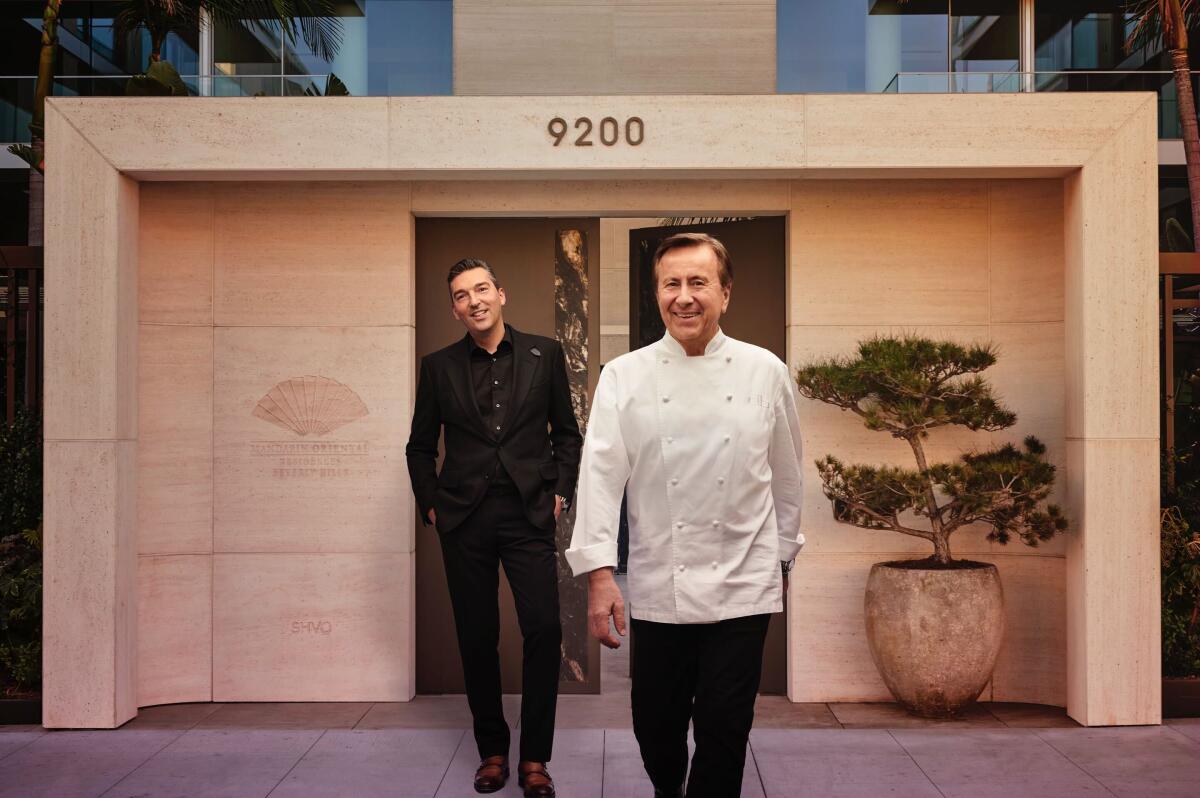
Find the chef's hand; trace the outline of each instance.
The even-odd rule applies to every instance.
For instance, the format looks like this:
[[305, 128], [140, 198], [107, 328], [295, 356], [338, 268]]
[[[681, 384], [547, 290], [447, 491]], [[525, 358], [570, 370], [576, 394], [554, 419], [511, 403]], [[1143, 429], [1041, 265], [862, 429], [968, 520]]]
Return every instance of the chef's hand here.
[[427, 514], [427, 518], [429, 519], [430, 523], [436, 526], [436, 511], [431, 507]]
[[564, 498], [560, 495], [555, 494], [555, 498], [554, 517], [557, 522], [561, 514], [563, 502]]
[[615, 581], [612, 568], [606, 567], [589, 572], [588, 601], [589, 632], [606, 647], [615, 649], [620, 647], [620, 641], [612, 634], [609, 619], [611, 617], [619, 635], [624, 636], [626, 632], [625, 607], [620, 590]]

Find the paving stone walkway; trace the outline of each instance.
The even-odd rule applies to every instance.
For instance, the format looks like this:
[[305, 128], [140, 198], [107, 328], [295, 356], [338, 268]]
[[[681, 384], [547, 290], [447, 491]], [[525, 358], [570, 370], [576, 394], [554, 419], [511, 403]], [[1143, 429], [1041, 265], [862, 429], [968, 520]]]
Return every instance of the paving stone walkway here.
[[[466, 704], [460, 696], [423, 696], [405, 704], [193, 704], [146, 708], [121, 730], [48, 732], [38, 727], [0, 727], [0, 796], [58, 798], [208, 796], [294, 798], [345, 796], [349, 798], [475, 798], [469, 782], [477, 762]], [[761, 697], [757, 709], [742, 796], [773, 798], [840, 798], [890, 796], [949, 798], [1112, 796], [1132, 798], [1196, 798], [1200, 793], [1200, 719], [1175, 720], [1158, 727], [1082, 729], [1058, 709], [1020, 704], [983, 704], [961, 721], [935, 722], [912, 718], [891, 704], [792, 704], [781, 698]], [[552, 772], [562, 798], [639, 798], [651, 796], [628, 719], [627, 695], [561, 696]], [[505, 696], [510, 717], [517, 717], [517, 696]], [[499, 796], [520, 795], [514, 780]]]

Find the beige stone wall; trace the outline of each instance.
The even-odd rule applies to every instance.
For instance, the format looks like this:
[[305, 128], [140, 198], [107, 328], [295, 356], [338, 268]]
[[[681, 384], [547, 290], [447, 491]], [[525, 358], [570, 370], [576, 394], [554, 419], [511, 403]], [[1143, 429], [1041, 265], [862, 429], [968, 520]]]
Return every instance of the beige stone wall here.
[[[853, 352], [855, 342], [875, 334], [913, 333], [968, 343], [991, 342], [999, 348], [998, 363], [985, 374], [1020, 420], [1014, 428], [992, 433], [951, 428], [933, 431], [926, 447], [931, 460], [950, 460], [959, 452], [1039, 436], [1060, 473], [1052, 500], [1065, 507], [1066, 475], [1063, 302], [1064, 258], [1062, 180], [799, 181], [793, 184], [790, 221], [789, 358], [792, 364]], [[888, 692], [872, 665], [862, 622], [862, 598], [870, 565], [881, 560], [922, 556], [932, 552], [925, 541], [893, 533], [863, 530], [835, 522], [812, 461], [830, 452], [847, 461], [914, 466], [910, 447], [885, 434], [866, 430], [856, 416], [816, 402], [800, 400], [806, 450], [805, 531], [809, 543], [800, 558], [791, 596], [791, 687], [793, 700], [888, 700]], [[994, 678], [983, 696], [991, 700], [1065, 704], [1066, 669], [1064, 536], [1033, 550], [1017, 541], [1004, 546], [987, 542], [984, 529], [963, 529], [952, 540], [955, 555], [991, 562], [1000, 568], [1006, 595], [1008, 630]]]
[[[411, 695], [412, 511], [404, 458], [413, 389], [412, 233], [407, 183], [146, 183], [141, 186], [138, 387], [138, 704], [216, 700], [407, 700]], [[271, 413], [256, 410], [274, 390]], [[326, 380], [344, 384], [356, 399]]]
[[597, 0], [588, 3], [569, 0], [456, 0], [453, 13], [454, 93], [460, 95], [635, 94], [678, 93], [774, 93], [776, 78], [776, 3], [759, 0]]
[[[453, 183], [432, 199], [422, 186], [394, 184], [148, 183], [141, 186], [138, 486], [138, 704], [196, 700], [370, 700], [410, 696], [412, 550], [407, 520], [411, 511], [403, 454], [413, 389], [410, 194], [423, 212], [440, 212]], [[722, 184], [716, 196], [774, 195], [789, 205], [789, 363], [851, 351], [855, 341], [871, 334], [902, 331], [998, 344], [1002, 358], [990, 375], [1021, 421], [1001, 434], [939, 430], [929, 443], [930, 457], [949, 458], [962, 449], [1039, 435], [1060, 467], [1065, 466], [1063, 328], [1063, 182], [1043, 179], [822, 181]], [[862, 635], [861, 602], [868, 568], [878, 560], [923, 554], [924, 541], [836, 524], [811, 462], [827, 451], [851, 460], [911, 464], [907, 446], [863, 428], [855, 416], [802, 400], [807, 476], [804, 531], [809, 540], [791, 594], [789, 694], [798, 701], [887, 699]], [[998, 563], [1008, 595], [1009, 630], [988, 699], [1065, 703], [1065, 617], [1063, 540], [1036, 549], [988, 544], [981, 530], [965, 530], [955, 539], [955, 553]], [[309, 439], [271, 425], [252, 414], [258, 400], [281, 380], [311, 374], [334, 377], [357, 390], [371, 413], [325, 436]], [[366, 442], [365, 478], [277, 477], [284, 456], [258, 454], [256, 445], [308, 442]], [[628, 321], [627, 244], [629, 228], [656, 224], [655, 216], [603, 220], [601, 324]], [[518, 187], [499, 183], [459, 212], [486, 212]], [[647, 183], [641, 203], [676, 200], [687, 184]], [[1065, 472], [1054, 499], [1063, 500]]]

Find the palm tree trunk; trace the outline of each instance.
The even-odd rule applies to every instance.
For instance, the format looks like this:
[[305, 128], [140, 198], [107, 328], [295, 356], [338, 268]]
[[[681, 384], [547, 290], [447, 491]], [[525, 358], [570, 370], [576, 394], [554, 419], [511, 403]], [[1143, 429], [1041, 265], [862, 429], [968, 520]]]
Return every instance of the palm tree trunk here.
[[28, 241], [30, 246], [41, 246], [43, 242], [44, 175], [42, 171], [44, 162], [45, 102], [52, 89], [54, 76], [53, 72], [58, 41], [57, 24], [61, 0], [47, 0], [43, 15], [41, 46], [31, 125], [31, 146], [37, 156], [38, 164], [30, 169], [29, 191], [30, 196], [28, 227]]
[[1200, 246], [1200, 126], [1198, 122], [1190, 73], [1188, 53], [1187, 49], [1171, 49], [1170, 54], [1178, 98], [1178, 107], [1184, 148], [1192, 217], [1193, 239]]

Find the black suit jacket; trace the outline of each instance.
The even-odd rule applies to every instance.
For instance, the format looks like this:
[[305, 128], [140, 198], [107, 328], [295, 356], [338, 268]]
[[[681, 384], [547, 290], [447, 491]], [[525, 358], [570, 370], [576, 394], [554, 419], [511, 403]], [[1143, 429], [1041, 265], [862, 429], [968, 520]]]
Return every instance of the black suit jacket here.
[[[450, 533], [472, 512], [485, 495], [496, 454], [521, 495], [529, 521], [538, 528], [553, 529], [555, 494], [571, 498], [577, 478], [582, 438], [573, 412], [563, 351], [557, 340], [524, 333], [510, 327], [513, 349], [513, 390], [502, 434], [497, 438], [486, 428], [475, 400], [470, 363], [471, 339], [469, 334], [459, 341], [422, 359], [412, 426], [406, 452], [409, 474], [422, 519], [427, 522], [430, 507], [436, 511], [438, 532]], [[444, 429], [445, 457], [440, 475], [436, 470], [439, 432]]]

